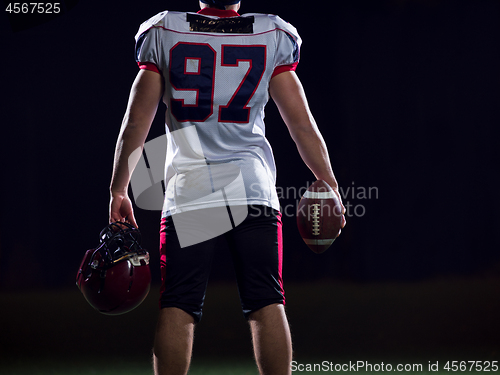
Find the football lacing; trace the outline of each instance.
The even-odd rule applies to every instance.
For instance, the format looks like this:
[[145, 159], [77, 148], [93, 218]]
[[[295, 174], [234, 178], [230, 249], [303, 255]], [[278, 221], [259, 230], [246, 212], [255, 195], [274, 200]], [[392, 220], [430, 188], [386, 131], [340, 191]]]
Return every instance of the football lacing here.
[[320, 204], [312, 204], [312, 234], [316, 236], [321, 234], [320, 233], [320, 222], [319, 218], [320, 208]]

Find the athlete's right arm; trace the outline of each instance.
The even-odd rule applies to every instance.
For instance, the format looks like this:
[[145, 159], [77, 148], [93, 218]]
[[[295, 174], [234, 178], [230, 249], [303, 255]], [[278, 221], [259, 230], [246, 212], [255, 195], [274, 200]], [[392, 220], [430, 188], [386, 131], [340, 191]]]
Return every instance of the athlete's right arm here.
[[163, 93], [163, 80], [160, 74], [147, 70], [140, 70], [132, 86], [126, 111], [116, 145], [113, 172], [110, 187], [110, 195], [109, 222], [125, 221], [137, 227], [133, 213], [132, 204], [128, 196], [128, 186], [130, 178], [138, 160], [129, 160], [132, 153], [138, 148], [143, 148], [145, 140], [149, 132], [150, 127], [156, 113], [158, 105]]
[[301, 82], [293, 70], [278, 74], [270, 80], [270, 93], [277, 106], [282, 117], [297, 147], [302, 159], [318, 180], [324, 180], [335, 190], [340, 200], [338, 189], [338, 184], [332, 169], [328, 152], [327, 147], [310, 110], [307, 101]]

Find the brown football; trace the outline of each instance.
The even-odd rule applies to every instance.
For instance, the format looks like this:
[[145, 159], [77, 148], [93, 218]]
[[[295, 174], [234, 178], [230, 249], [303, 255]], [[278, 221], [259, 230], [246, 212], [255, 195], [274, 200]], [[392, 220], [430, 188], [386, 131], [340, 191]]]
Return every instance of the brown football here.
[[297, 225], [301, 236], [309, 248], [314, 252], [319, 254], [327, 250], [331, 245], [339, 234], [342, 226], [342, 207], [338, 197], [330, 186], [324, 180], [318, 180], [309, 187], [300, 200], [297, 211]]

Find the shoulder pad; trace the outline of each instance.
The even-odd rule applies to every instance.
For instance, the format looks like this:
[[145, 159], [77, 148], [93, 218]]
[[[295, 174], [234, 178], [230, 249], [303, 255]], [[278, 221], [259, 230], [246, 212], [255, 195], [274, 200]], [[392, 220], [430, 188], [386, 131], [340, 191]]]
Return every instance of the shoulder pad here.
[[141, 34], [153, 27], [160, 27], [164, 26], [164, 20], [168, 12], [169, 11], [163, 11], [152, 17], [143, 23], [141, 25], [138, 32], [135, 37], [136, 42], [137, 41]]
[[263, 32], [273, 30], [281, 30], [285, 32], [294, 39], [294, 40], [298, 45], [300, 47], [302, 41], [295, 27], [278, 16], [273, 14], [251, 13], [243, 14], [242, 17], [247, 16], [255, 16], [256, 26], [253, 32]]
[[301, 39], [295, 27], [278, 16], [276, 15], [268, 15], [268, 16], [273, 23], [274, 23], [276, 28], [284, 31], [293, 37], [296, 41], [299, 46], [301, 45]]

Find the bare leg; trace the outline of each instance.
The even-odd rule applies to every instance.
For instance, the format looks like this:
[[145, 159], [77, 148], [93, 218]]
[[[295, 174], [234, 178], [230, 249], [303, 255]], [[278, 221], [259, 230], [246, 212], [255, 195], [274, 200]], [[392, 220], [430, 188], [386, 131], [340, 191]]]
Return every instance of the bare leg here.
[[249, 318], [249, 321], [252, 334], [255, 357], [261, 375], [287, 375], [291, 374], [292, 348], [290, 331], [283, 304], [273, 304], [265, 307], [252, 313]]
[[192, 316], [180, 309], [173, 307], [171, 308], [165, 308], [160, 311], [155, 337], [153, 361], [155, 375], [186, 375], [188, 371], [191, 359], [194, 331], [194, 320]]

